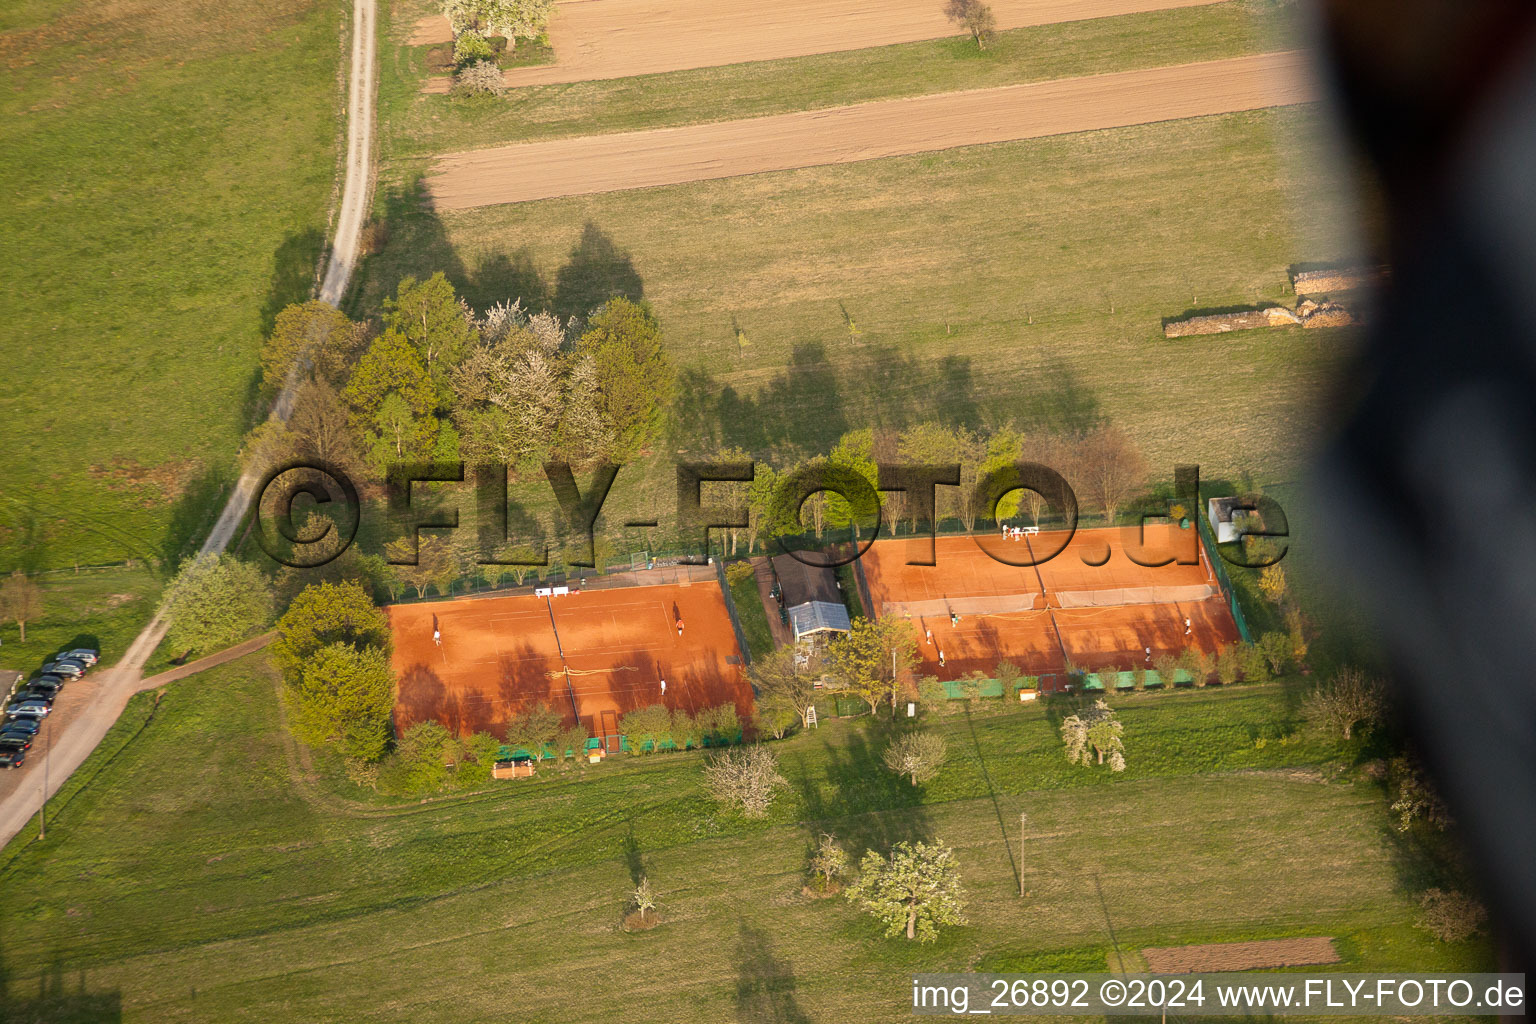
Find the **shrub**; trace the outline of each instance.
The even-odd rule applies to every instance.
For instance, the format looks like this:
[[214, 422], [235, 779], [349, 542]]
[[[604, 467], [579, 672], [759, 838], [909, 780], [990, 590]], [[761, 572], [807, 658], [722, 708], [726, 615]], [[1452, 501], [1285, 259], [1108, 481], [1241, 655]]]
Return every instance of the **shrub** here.
[[819, 838], [817, 848], [810, 857], [809, 866], [812, 883], [822, 892], [826, 892], [846, 874], [848, 863], [848, 856], [834, 834], [822, 833]]
[[1174, 688], [1174, 682], [1176, 674], [1182, 666], [1179, 657], [1169, 654], [1161, 654], [1154, 658], [1153, 667], [1160, 677], [1163, 690], [1170, 690]]
[[479, 61], [461, 68], [456, 75], [453, 90], [456, 94], [469, 96], [500, 95], [505, 87], [500, 68], [491, 61]]
[[589, 734], [584, 726], [578, 724], [561, 731], [556, 741], [556, 751], [558, 763], [564, 764], [569, 757], [579, 760], [585, 755]]
[[635, 710], [621, 717], [619, 721], [619, 729], [627, 738], [631, 754], [638, 755], [644, 752], [645, 744], [650, 743], [655, 750], [672, 735], [672, 718], [670, 710], [659, 704]]
[[1263, 649], [1257, 644], [1242, 644], [1237, 647], [1237, 657], [1244, 681], [1251, 683], [1260, 683], [1268, 681], [1271, 673], [1268, 659]]
[[750, 561], [743, 560], [732, 563], [726, 567], [725, 573], [728, 584], [734, 588], [755, 577], [755, 573]]
[[798, 711], [790, 704], [782, 700], [769, 699], [758, 703], [754, 720], [757, 730], [780, 740], [800, 718]]
[[715, 799], [734, 806], [746, 817], [757, 818], [765, 816], [777, 789], [787, 787], [789, 782], [777, 771], [777, 757], [765, 747], [756, 745], [743, 749], [727, 751], [713, 758], [705, 765], [706, 787]]
[[453, 778], [454, 785], [465, 788], [483, 785], [491, 780], [493, 768], [501, 748], [501, 740], [488, 732], [478, 732], [460, 741], [460, 754]]
[[1230, 686], [1238, 681], [1241, 669], [1241, 657], [1236, 644], [1221, 647], [1217, 652], [1214, 661], [1215, 670], [1218, 681], [1224, 686]]
[[396, 750], [381, 769], [379, 776], [380, 789], [402, 795], [418, 795], [441, 790], [449, 778], [448, 760], [456, 758], [458, 745], [447, 729], [435, 721], [425, 721], [412, 726], [401, 735]]
[[460, 33], [454, 41], [453, 63], [460, 68], [479, 62], [494, 62], [496, 56], [494, 48], [487, 38], [477, 31], [471, 29]]
[[923, 676], [917, 681], [918, 701], [926, 708], [930, 709], [943, 706], [948, 698], [946, 690], [937, 678], [932, 676]]
[[717, 743], [733, 743], [742, 731], [741, 724], [734, 705], [725, 704], [710, 708], [702, 709], [696, 717], [705, 739]]
[[1426, 930], [1443, 942], [1463, 941], [1481, 932], [1486, 921], [1486, 911], [1477, 901], [1463, 893], [1435, 888], [1423, 893], [1420, 898], [1421, 917], [1417, 925]]
[[996, 669], [996, 677], [1001, 685], [1005, 697], [1011, 696], [1020, 685], [1024, 677], [1021, 670], [1011, 662], [1006, 660], [999, 663]]

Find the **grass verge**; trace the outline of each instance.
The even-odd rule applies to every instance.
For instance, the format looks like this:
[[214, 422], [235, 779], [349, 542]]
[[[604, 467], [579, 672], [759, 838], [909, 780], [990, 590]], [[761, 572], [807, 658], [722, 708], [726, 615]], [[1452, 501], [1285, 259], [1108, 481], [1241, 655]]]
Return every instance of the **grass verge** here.
[[[948, 737], [951, 759], [935, 781], [915, 789], [879, 765], [887, 724], [868, 719], [835, 722], [775, 746], [790, 785], [765, 821], [749, 822], [721, 810], [704, 795], [695, 754], [647, 756], [413, 804], [357, 799], [360, 791], [295, 759], [277, 723], [273, 673], [259, 655], [172, 686], [146, 726], [149, 695], [137, 697], [51, 825], [47, 842], [15, 841], [0, 876], [11, 896], [3, 915], [13, 991], [31, 991], [33, 973], [54, 964], [84, 996], [119, 998], [125, 1020], [221, 1019], [257, 1010], [312, 1020], [458, 1020], [512, 1013], [520, 1019], [603, 1020], [639, 1001], [665, 1019], [725, 1019], [745, 1005], [797, 1010], [812, 1019], [907, 1019], [898, 978], [914, 970], [970, 970], [1006, 952], [1007, 962], [1055, 962], [1067, 951], [1108, 945], [1099, 887], [1123, 946], [1304, 934], [1347, 935], [1346, 968], [1469, 969], [1489, 962], [1484, 945], [1439, 946], [1413, 929], [1413, 895], [1432, 880], [1390, 828], [1378, 787], [1324, 779], [1308, 768], [1333, 751], [1312, 737], [1255, 747], [1250, 736], [1292, 720], [1284, 685], [1120, 700], [1131, 767], [1122, 777], [1066, 765], [1049, 708], [991, 709], [930, 724]], [[971, 920], [926, 948], [886, 939], [845, 901], [801, 898], [805, 851], [818, 830], [833, 830], [854, 852], [910, 837], [938, 838], [958, 849]], [[658, 887], [665, 924], [640, 936], [618, 930], [625, 890], [641, 872]], [[1021, 863], [1017, 821], [1030, 814]], [[583, 978], [579, 1000], [570, 995], [570, 977]]]

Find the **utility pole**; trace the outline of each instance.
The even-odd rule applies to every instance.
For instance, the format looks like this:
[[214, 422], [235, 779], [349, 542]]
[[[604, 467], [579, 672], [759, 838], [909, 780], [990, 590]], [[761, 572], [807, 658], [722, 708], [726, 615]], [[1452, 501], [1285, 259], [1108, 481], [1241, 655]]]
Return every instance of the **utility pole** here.
[[38, 839], [43, 840], [46, 836], [45, 828], [46, 802], [48, 795], [48, 768], [51, 751], [51, 714], [46, 727], [44, 761], [44, 773], [42, 783], [42, 799], [39, 814], [39, 830]]
[[1025, 895], [1024, 882], [1025, 862], [1025, 840], [1027, 825], [1027, 812], [1020, 812], [1020, 842], [1019, 865], [1019, 894], [1021, 898]]

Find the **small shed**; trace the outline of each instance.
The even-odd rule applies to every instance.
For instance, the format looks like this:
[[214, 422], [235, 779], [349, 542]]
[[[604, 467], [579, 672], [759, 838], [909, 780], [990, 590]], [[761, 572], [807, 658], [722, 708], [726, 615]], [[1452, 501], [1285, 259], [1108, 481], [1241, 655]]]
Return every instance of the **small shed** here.
[[773, 556], [770, 561], [780, 590], [780, 599], [783, 605], [791, 609], [811, 602], [842, 603], [842, 595], [833, 569], [829, 567], [810, 565], [791, 555]]
[[836, 603], [817, 600], [791, 606], [788, 611], [794, 638], [798, 643], [802, 638], [835, 633], [848, 633], [851, 629], [851, 622], [846, 608], [840, 601]]
[[1208, 502], [1208, 517], [1212, 525], [1218, 543], [1229, 543], [1239, 540], [1245, 519], [1249, 513], [1247, 500], [1238, 496], [1212, 497]]

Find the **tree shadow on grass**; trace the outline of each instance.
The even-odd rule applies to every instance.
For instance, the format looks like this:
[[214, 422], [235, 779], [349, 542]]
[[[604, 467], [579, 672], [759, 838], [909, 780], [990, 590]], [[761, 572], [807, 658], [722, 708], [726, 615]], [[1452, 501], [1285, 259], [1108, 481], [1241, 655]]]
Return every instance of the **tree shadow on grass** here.
[[272, 332], [276, 315], [287, 305], [306, 302], [313, 292], [322, 254], [325, 249], [325, 232], [317, 227], [312, 227], [299, 232], [290, 232], [274, 253], [273, 273], [260, 315], [260, 330], [264, 337]]
[[1074, 433], [1088, 429], [1102, 418], [1098, 399], [1063, 363], [1050, 362], [1016, 376], [1016, 383], [989, 395], [979, 392], [972, 358], [952, 355], [934, 361], [908, 356], [893, 346], [871, 343], [834, 354], [819, 340], [795, 345], [782, 371], [751, 395], [718, 381], [710, 368], [698, 364], [681, 369], [673, 419], [673, 447], [702, 452], [735, 446], [758, 454], [772, 452], [787, 460], [828, 452], [842, 434], [861, 426], [895, 433], [924, 422], [987, 432], [1010, 422], [1027, 432]]
[[225, 497], [235, 480], [237, 470], [232, 466], [206, 468], [185, 486], [173, 506], [169, 522], [161, 539], [159, 554], [162, 572], [166, 574], [173, 573], [181, 560], [193, 554], [208, 535], [217, 519]]
[[922, 801], [922, 786], [915, 787], [886, 768], [881, 755], [897, 729], [890, 721], [877, 719], [855, 723], [841, 742], [828, 743], [821, 772], [803, 758], [797, 760], [794, 785], [798, 788], [812, 837], [823, 831], [835, 834], [855, 863], [867, 849], [884, 854], [899, 841], [926, 841], [932, 838], [932, 821]]
[[52, 1024], [115, 1024], [122, 1020], [122, 1000], [120, 990], [88, 991], [85, 971], [81, 970], [74, 986], [67, 984], [63, 963], [55, 960], [48, 973], [37, 978], [36, 993], [23, 992], [13, 983], [10, 970], [0, 960], [0, 1022], [48, 1022]]
[[580, 239], [557, 274], [550, 310], [563, 320], [572, 317], [583, 318], [613, 297], [621, 297], [638, 302], [645, 296], [643, 283], [628, 253], [620, 249], [611, 237], [589, 220], [584, 225]]
[[770, 936], [742, 921], [739, 926], [737, 950], [737, 978], [735, 994], [736, 1020], [744, 1022], [772, 1022], [776, 1024], [809, 1024], [810, 1019], [797, 1003], [795, 972], [787, 962], [776, 956]]
[[466, 300], [477, 308], [485, 308], [496, 303], [518, 301], [526, 312], [536, 313], [549, 309], [553, 306], [553, 292], [534, 263], [530, 250], [525, 247], [512, 254], [496, 253], [476, 268], [472, 284], [465, 288]]

